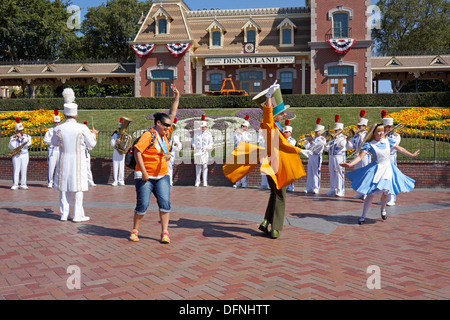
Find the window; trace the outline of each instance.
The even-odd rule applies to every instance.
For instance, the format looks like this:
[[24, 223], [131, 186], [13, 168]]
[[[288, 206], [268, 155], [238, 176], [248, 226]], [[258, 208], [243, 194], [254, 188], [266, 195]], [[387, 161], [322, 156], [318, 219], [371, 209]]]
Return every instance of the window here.
[[292, 94], [293, 92], [293, 73], [291, 72], [281, 72], [280, 75], [280, 87], [282, 94]]
[[219, 46], [220, 48], [221, 44], [221, 32], [219, 31], [213, 31], [212, 34], [212, 46]]
[[167, 20], [165, 19], [159, 19], [158, 22], [158, 28], [159, 34], [167, 34]]
[[247, 42], [251, 42], [256, 43], [256, 31], [254, 30], [247, 30]]
[[292, 44], [291, 37], [292, 30], [290, 29], [282, 29], [282, 44]]
[[353, 85], [354, 67], [350, 66], [338, 66], [334, 67], [328, 67], [329, 89], [329, 94], [345, 94], [353, 92]]
[[241, 72], [239, 73], [240, 85], [241, 90], [245, 90], [248, 94], [256, 94], [262, 91], [261, 87], [262, 85], [263, 76], [263, 72], [259, 71], [244, 71], [246, 72]]
[[349, 26], [348, 22], [349, 18], [347, 13], [335, 13], [333, 16], [333, 38], [342, 39], [340, 38], [345, 38], [349, 37]]
[[172, 95], [172, 91], [170, 87], [173, 81], [173, 71], [164, 69], [162, 70], [155, 70], [151, 71], [152, 87], [153, 97], [171, 97]]
[[221, 73], [215, 73], [210, 75], [210, 90], [213, 91], [218, 91], [221, 89], [222, 85], [223, 78]]

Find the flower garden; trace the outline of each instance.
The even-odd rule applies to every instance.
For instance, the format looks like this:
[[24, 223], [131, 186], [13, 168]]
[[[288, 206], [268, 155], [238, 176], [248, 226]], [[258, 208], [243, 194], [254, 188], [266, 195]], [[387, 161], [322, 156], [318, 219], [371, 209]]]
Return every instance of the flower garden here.
[[[444, 148], [448, 149], [448, 142], [450, 142], [450, 108], [410, 108], [388, 113], [387, 117], [392, 117], [395, 124], [404, 124], [403, 128], [396, 131], [405, 137], [420, 140], [432, 140], [441, 143], [445, 142]], [[227, 136], [220, 135], [225, 140], [233, 130], [240, 127], [243, 118], [248, 114], [251, 128], [257, 130], [262, 119], [262, 111], [259, 107], [251, 109], [242, 109], [232, 112], [223, 111], [219, 117], [209, 110], [189, 109], [179, 109], [177, 115], [178, 122], [177, 124], [178, 130], [185, 130], [191, 137], [194, 127], [194, 123], [205, 113], [209, 129], [219, 132], [227, 132]], [[43, 138], [48, 128], [52, 126], [52, 118], [55, 113], [51, 110], [40, 109], [32, 111], [8, 112], [0, 114], [0, 138], [6, 142], [14, 132], [15, 117], [19, 117], [25, 128], [25, 132], [32, 136], [32, 145], [29, 151], [45, 151], [48, 147], [43, 142]], [[110, 156], [111, 152], [108, 139], [115, 128], [110, 128], [107, 122], [108, 129], [102, 132], [102, 139], [108, 142], [98, 143], [97, 149], [103, 148], [94, 153], [98, 156]], [[303, 114], [301, 109], [287, 110], [287, 119], [295, 119], [297, 114], [301, 118]], [[7, 145], [3, 142], [0, 152], [3, 156], [8, 153]], [[345, 128], [344, 134], [348, 134], [350, 130], [356, 129], [356, 125], [351, 125]], [[146, 120], [153, 120], [153, 113], [146, 115]], [[448, 161], [448, 151], [444, 151], [444, 158]], [[306, 133], [297, 138], [302, 140]], [[421, 149], [433, 147], [427, 145]], [[60, 114], [63, 122], [64, 116]], [[314, 135], [314, 131], [308, 134]]]

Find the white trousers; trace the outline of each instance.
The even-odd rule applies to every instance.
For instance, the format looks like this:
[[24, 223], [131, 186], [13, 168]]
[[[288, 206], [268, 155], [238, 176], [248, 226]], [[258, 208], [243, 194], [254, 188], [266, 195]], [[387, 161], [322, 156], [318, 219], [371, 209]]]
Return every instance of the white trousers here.
[[208, 168], [207, 164], [202, 164], [204, 165], [196, 165], [196, 179], [195, 184], [196, 186], [200, 184], [200, 174], [203, 173], [202, 175], [203, 181], [203, 185], [206, 186], [207, 184]]
[[330, 193], [332, 193], [344, 195], [345, 191], [344, 184], [345, 173], [345, 169], [339, 165], [341, 163], [345, 161], [345, 155], [330, 155], [329, 160], [330, 183]]
[[81, 192], [60, 192], [60, 207], [61, 219], [62, 219], [66, 220], [69, 216], [70, 210], [71, 194], [73, 193], [74, 195], [73, 210], [73, 219], [75, 220], [79, 220], [83, 217], [85, 216], [83, 206], [83, 192], [79, 191]]
[[173, 183], [173, 167], [175, 159], [173, 158], [176, 158], [172, 155], [168, 162], [168, 172], [170, 180], [170, 184], [172, 187]]
[[29, 155], [30, 154], [27, 153], [23, 154], [19, 154], [15, 156], [12, 158], [13, 170], [13, 185], [18, 187], [19, 183], [19, 174], [20, 176], [20, 185], [22, 186], [26, 186], [27, 176], [27, 168], [29, 161]]
[[48, 165], [48, 184], [53, 184], [53, 179], [56, 166], [57, 163], [59, 159], [59, 151], [53, 150], [49, 152], [47, 157]]
[[309, 192], [314, 192], [318, 193], [320, 189], [320, 183], [322, 159], [322, 155], [310, 155], [308, 161], [307, 173], [306, 190]]
[[88, 185], [94, 185], [93, 177], [91, 169], [91, 158], [89, 152], [86, 157], [87, 169], [87, 173]]
[[114, 150], [112, 159], [113, 169], [113, 183], [116, 182], [124, 182], [124, 172], [125, 158], [125, 154], [121, 154], [116, 151], [118, 150]]

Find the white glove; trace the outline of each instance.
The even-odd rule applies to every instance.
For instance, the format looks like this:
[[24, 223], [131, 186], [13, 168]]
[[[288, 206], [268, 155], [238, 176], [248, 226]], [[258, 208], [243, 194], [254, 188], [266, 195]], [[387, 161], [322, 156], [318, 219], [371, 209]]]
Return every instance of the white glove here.
[[271, 98], [272, 94], [281, 86], [278, 84], [277, 85], [277, 80], [275, 80], [275, 81], [269, 88], [267, 94], [266, 92], [266, 97]]

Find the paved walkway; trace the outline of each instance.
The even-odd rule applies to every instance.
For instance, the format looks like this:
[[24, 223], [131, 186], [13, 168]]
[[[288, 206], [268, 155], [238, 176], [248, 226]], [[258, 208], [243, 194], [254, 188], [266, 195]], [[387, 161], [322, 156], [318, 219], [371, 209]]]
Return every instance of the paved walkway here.
[[[353, 199], [354, 191], [349, 189], [344, 199], [322, 195], [306, 195], [298, 191], [288, 194], [285, 225], [280, 238], [275, 240], [267, 238], [257, 228], [263, 217], [269, 194], [268, 190], [213, 187], [172, 187], [171, 245], [159, 244], [160, 227], [154, 200], [141, 226], [140, 243], [129, 242], [135, 198], [134, 186], [114, 187], [101, 184], [85, 193], [85, 213], [92, 218], [87, 223], [59, 222], [58, 193], [38, 183], [31, 183], [28, 190], [9, 190], [10, 182], [2, 181], [0, 187], [0, 299], [207, 299], [291, 300], [296, 299], [450, 299], [449, 206], [450, 191], [446, 189], [434, 190], [416, 190], [399, 196], [395, 207], [388, 207], [388, 220], [381, 221], [378, 205], [374, 204], [363, 226], [357, 224], [362, 208], [362, 201]], [[78, 290], [75, 277], [78, 273], [81, 277]]]

